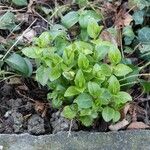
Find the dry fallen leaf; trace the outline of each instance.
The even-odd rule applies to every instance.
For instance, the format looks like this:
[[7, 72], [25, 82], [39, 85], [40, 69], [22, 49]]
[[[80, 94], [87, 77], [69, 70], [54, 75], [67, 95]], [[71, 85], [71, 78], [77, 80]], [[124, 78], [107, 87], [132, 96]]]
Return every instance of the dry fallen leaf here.
[[143, 129], [150, 128], [150, 126], [149, 126], [142, 122], [133, 122], [126, 128], [129, 129]]
[[110, 125], [109, 128], [111, 131], [117, 131], [126, 127], [129, 123], [126, 119], [123, 119], [123, 120], [113, 125]]

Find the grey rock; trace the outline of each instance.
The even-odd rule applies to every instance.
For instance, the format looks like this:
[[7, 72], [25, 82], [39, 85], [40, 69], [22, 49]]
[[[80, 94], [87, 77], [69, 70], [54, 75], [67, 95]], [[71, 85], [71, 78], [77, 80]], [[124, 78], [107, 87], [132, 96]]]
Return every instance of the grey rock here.
[[[71, 121], [61, 116], [61, 112], [60, 111], [56, 111], [58, 112], [52, 114], [52, 119], [51, 117], [50, 121], [53, 131], [52, 129], [52, 133], [56, 133], [62, 131], [68, 131], [69, 130]], [[74, 119], [72, 122], [71, 130], [74, 131], [78, 130], [78, 125], [76, 121]]]
[[3, 146], [4, 150], [150, 150], [150, 131], [143, 130], [139, 130], [137, 131], [130, 131], [110, 132], [106, 133], [98, 132], [93, 133], [87, 132], [73, 132], [72, 131], [71, 136], [68, 137], [68, 133], [66, 132], [60, 132], [56, 134], [50, 135], [37, 136], [33, 136], [28, 134], [16, 135], [5, 135], [1, 134], [0, 137], [0, 145]]
[[23, 120], [24, 122], [23, 115], [22, 114], [15, 111], [14, 112], [13, 111], [11, 115], [13, 119], [13, 124], [14, 122], [13, 127], [15, 133], [19, 133], [23, 132]]
[[14, 110], [18, 110], [19, 107], [21, 107], [23, 102], [22, 99], [18, 98], [16, 99], [11, 99], [8, 101], [8, 105]]
[[37, 135], [37, 134], [41, 134], [45, 133], [44, 121], [45, 120], [38, 115], [36, 114], [32, 116], [31, 117], [28, 121], [28, 131], [29, 133]]

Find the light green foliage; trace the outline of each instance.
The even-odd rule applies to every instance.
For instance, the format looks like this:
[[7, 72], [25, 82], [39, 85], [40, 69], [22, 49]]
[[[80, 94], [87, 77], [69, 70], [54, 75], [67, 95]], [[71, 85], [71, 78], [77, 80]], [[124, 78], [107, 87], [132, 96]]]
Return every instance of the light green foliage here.
[[[92, 125], [93, 121], [97, 118], [102, 116], [105, 121], [111, 121], [115, 122], [120, 119], [120, 115], [119, 111], [126, 102], [131, 101], [131, 96], [127, 93], [120, 90], [120, 85], [119, 81], [117, 77], [121, 78], [125, 76], [133, 70], [126, 65], [121, 62], [121, 54], [118, 47], [107, 41], [104, 41], [98, 37], [102, 28], [98, 25], [97, 21], [99, 20], [96, 16], [92, 14], [93, 12], [92, 10], [88, 15], [92, 18], [89, 22], [85, 19], [81, 20], [82, 16], [77, 12], [70, 12], [62, 18], [62, 22], [68, 29], [74, 25], [78, 22], [78, 15], [79, 17], [79, 23], [84, 30], [88, 33], [88, 38], [85, 40], [79, 38], [81, 37], [76, 37], [76, 40], [72, 41], [67, 40], [66, 29], [62, 25], [58, 25], [62, 30], [53, 29], [49, 32], [44, 33], [36, 39], [32, 46], [28, 48], [24, 48], [22, 51], [25, 55], [36, 60], [37, 64], [36, 79], [39, 82], [43, 85], [47, 85], [51, 91], [48, 95], [48, 98], [52, 100], [53, 107], [58, 108], [63, 108], [62, 115], [70, 120], [75, 118], [80, 121], [83, 125], [88, 126]], [[62, 46], [64, 42], [65, 44], [60, 53], [60, 49], [57, 46], [56, 39], [58, 43], [61, 37], [64, 41], [61, 40]], [[103, 63], [105, 59], [109, 63]], [[82, 11], [82, 15], [87, 13], [86, 9], [84, 14]]]

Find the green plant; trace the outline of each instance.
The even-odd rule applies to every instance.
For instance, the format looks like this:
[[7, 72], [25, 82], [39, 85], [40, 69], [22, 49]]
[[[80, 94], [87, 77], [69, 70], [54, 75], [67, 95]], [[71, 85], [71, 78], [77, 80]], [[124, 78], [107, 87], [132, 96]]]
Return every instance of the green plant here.
[[[104, 120], [108, 122], [110, 121], [117, 122], [120, 118], [120, 113], [119, 111], [127, 102], [132, 100], [131, 96], [128, 93], [121, 90], [121, 86], [119, 82], [119, 79], [126, 76], [128, 73], [133, 72], [131, 68], [121, 62], [122, 57], [120, 52], [117, 46], [107, 41], [104, 41], [98, 37], [103, 27], [96, 23], [102, 18], [97, 13], [91, 10], [85, 10], [81, 13], [75, 12], [70, 12], [62, 18], [62, 23], [66, 26], [60, 25], [54, 25], [50, 32], [46, 32], [42, 33], [39, 37], [34, 40], [33, 46], [24, 48], [22, 51], [26, 56], [35, 59], [37, 65], [36, 76], [36, 80], [42, 84], [43, 86], [46, 85], [52, 90], [48, 95], [48, 99], [52, 100], [52, 104], [54, 108], [59, 108], [63, 107], [62, 115], [70, 120], [75, 118], [82, 122], [86, 126], [91, 126], [95, 118], [102, 116]], [[68, 38], [66, 28], [70, 28], [77, 23], [78, 21], [80, 25], [81, 34], [83, 30], [84, 32], [87, 38], [84, 38], [85, 36], [79, 36], [75, 37], [74, 41]], [[72, 16], [71, 20], [72, 21], [68, 20], [70, 15]]]

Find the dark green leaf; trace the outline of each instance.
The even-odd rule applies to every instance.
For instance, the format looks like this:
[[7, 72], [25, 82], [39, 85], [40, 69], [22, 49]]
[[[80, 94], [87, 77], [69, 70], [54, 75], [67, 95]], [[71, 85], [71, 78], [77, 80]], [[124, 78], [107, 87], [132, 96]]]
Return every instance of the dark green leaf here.
[[31, 68], [28, 67], [32, 67], [28, 65], [30, 64], [27, 64], [23, 57], [22, 57], [19, 55], [14, 53], [6, 59], [5, 62], [13, 69], [20, 72], [22, 74], [26, 76], [30, 76], [29, 75], [31, 72]]
[[134, 19], [136, 25], [142, 24], [144, 20], [144, 13], [146, 13], [142, 10], [137, 10], [139, 11], [135, 11], [133, 15], [133, 19]]
[[144, 27], [138, 31], [138, 37], [139, 41], [143, 44], [149, 44], [150, 42], [150, 28], [148, 27]]
[[13, 3], [18, 6], [27, 6], [28, 3], [27, 0], [12, 0]]

